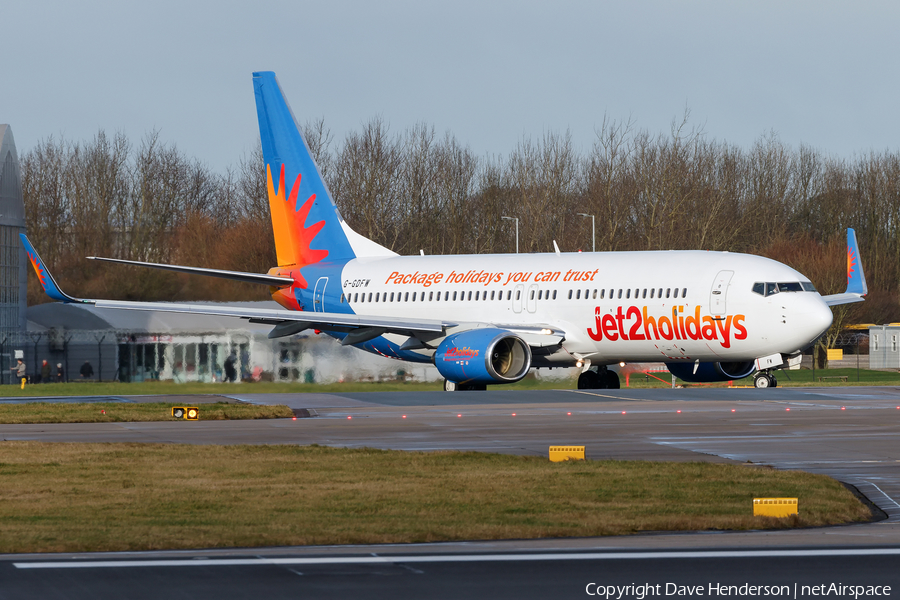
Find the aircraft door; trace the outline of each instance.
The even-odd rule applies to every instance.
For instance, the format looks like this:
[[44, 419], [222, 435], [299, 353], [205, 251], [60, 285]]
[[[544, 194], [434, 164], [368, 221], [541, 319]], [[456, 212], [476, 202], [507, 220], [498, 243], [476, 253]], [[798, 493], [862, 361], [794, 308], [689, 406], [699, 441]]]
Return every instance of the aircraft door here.
[[325, 306], [324, 302], [325, 296], [325, 289], [328, 281], [328, 277], [320, 277], [317, 281], [315, 286], [314, 293], [313, 312], [325, 312]]
[[529, 313], [533, 313], [536, 312], [537, 296], [538, 284], [531, 284], [528, 289], [526, 299], [526, 308]]
[[710, 314], [714, 317], [724, 317], [726, 313], [726, 302], [727, 290], [734, 273], [734, 271], [728, 270], [724, 270], [719, 272], [714, 281], [710, 295]]
[[522, 312], [523, 304], [523, 296], [525, 292], [524, 284], [518, 284], [514, 288], [512, 296], [512, 306], [513, 312], [517, 314]]

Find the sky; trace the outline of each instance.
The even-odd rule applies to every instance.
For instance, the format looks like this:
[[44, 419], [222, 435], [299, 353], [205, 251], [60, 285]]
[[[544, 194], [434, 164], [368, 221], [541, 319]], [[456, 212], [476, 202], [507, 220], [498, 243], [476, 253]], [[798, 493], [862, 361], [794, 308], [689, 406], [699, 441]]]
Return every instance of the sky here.
[[689, 110], [690, 123], [710, 139], [749, 149], [761, 136], [774, 134], [793, 149], [805, 144], [837, 159], [900, 149], [900, 2], [835, 2], [830, 0], [684, 1], [405, 1], [353, 2], [160, 0], [137, 2], [13, 0], [4, 4], [0, 24], [0, 123], [10, 123], [20, 156], [48, 137], [88, 142], [100, 131], [125, 133], [134, 144], [156, 129], [162, 141], [221, 173], [252, 150], [259, 136], [250, 73], [260, 70], [275, 71], [299, 122], [323, 118], [337, 143], [378, 115], [398, 134], [421, 121], [453, 135], [477, 155], [507, 155], [525, 138], [569, 131], [577, 150], [588, 154], [604, 119], [633, 123], [636, 129], [665, 134]]

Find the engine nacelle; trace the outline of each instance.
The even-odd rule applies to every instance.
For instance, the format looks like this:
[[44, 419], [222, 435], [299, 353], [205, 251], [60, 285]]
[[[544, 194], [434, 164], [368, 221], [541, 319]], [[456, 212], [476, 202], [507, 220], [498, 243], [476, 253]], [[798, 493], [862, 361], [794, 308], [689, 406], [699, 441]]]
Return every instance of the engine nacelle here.
[[512, 383], [520, 380], [529, 372], [532, 358], [530, 347], [517, 335], [507, 330], [492, 328], [484, 328], [465, 331], [448, 336], [439, 345], [434, 356], [434, 364], [442, 376], [448, 380], [459, 383], [493, 384], [500, 383]]
[[666, 363], [667, 368], [672, 374], [686, 382], [700, 383], [728, 381], [748, 377], [757, 370], [754, 360], [745, 362], [711, 362], [699, 363], [695, 372], [695, 364], [687, 362]]

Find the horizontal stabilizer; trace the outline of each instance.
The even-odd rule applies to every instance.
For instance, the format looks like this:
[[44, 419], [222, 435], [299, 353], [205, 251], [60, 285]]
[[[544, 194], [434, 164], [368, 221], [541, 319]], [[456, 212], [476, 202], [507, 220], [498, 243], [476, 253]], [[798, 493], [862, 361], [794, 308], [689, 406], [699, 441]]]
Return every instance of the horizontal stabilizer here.
[[99, 257], [87, 257], [88, 259], [171, 271], [228, 279], [247, 283], [260, 284], [278, 287], [289, 286], [295, 282], [292, 278], [253, 273], [185, 266], [154, 263]]

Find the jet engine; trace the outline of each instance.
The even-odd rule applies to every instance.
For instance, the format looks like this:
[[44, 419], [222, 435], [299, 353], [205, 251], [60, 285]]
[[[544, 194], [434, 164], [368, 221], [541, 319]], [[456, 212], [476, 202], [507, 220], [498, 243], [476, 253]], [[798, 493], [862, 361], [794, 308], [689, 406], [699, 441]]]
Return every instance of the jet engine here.
[[442, 376], [451, 382], [479, 384], [513, 383], [523, 378], [530, 369], [532, 357], [530, 348], [524, 340], [510, 331], [494, 328], [484, 328], [465, 331], [448, 336], [439, 345], [434, 356], [434, 364]]
[[677, 377], [687, 382], [699, 383], [728, 381], [748, 377], [756, 371], [755, 361], [742, 362], [707, 362], [698, 364], [686, 362], [666, 363], [668, 370]]

